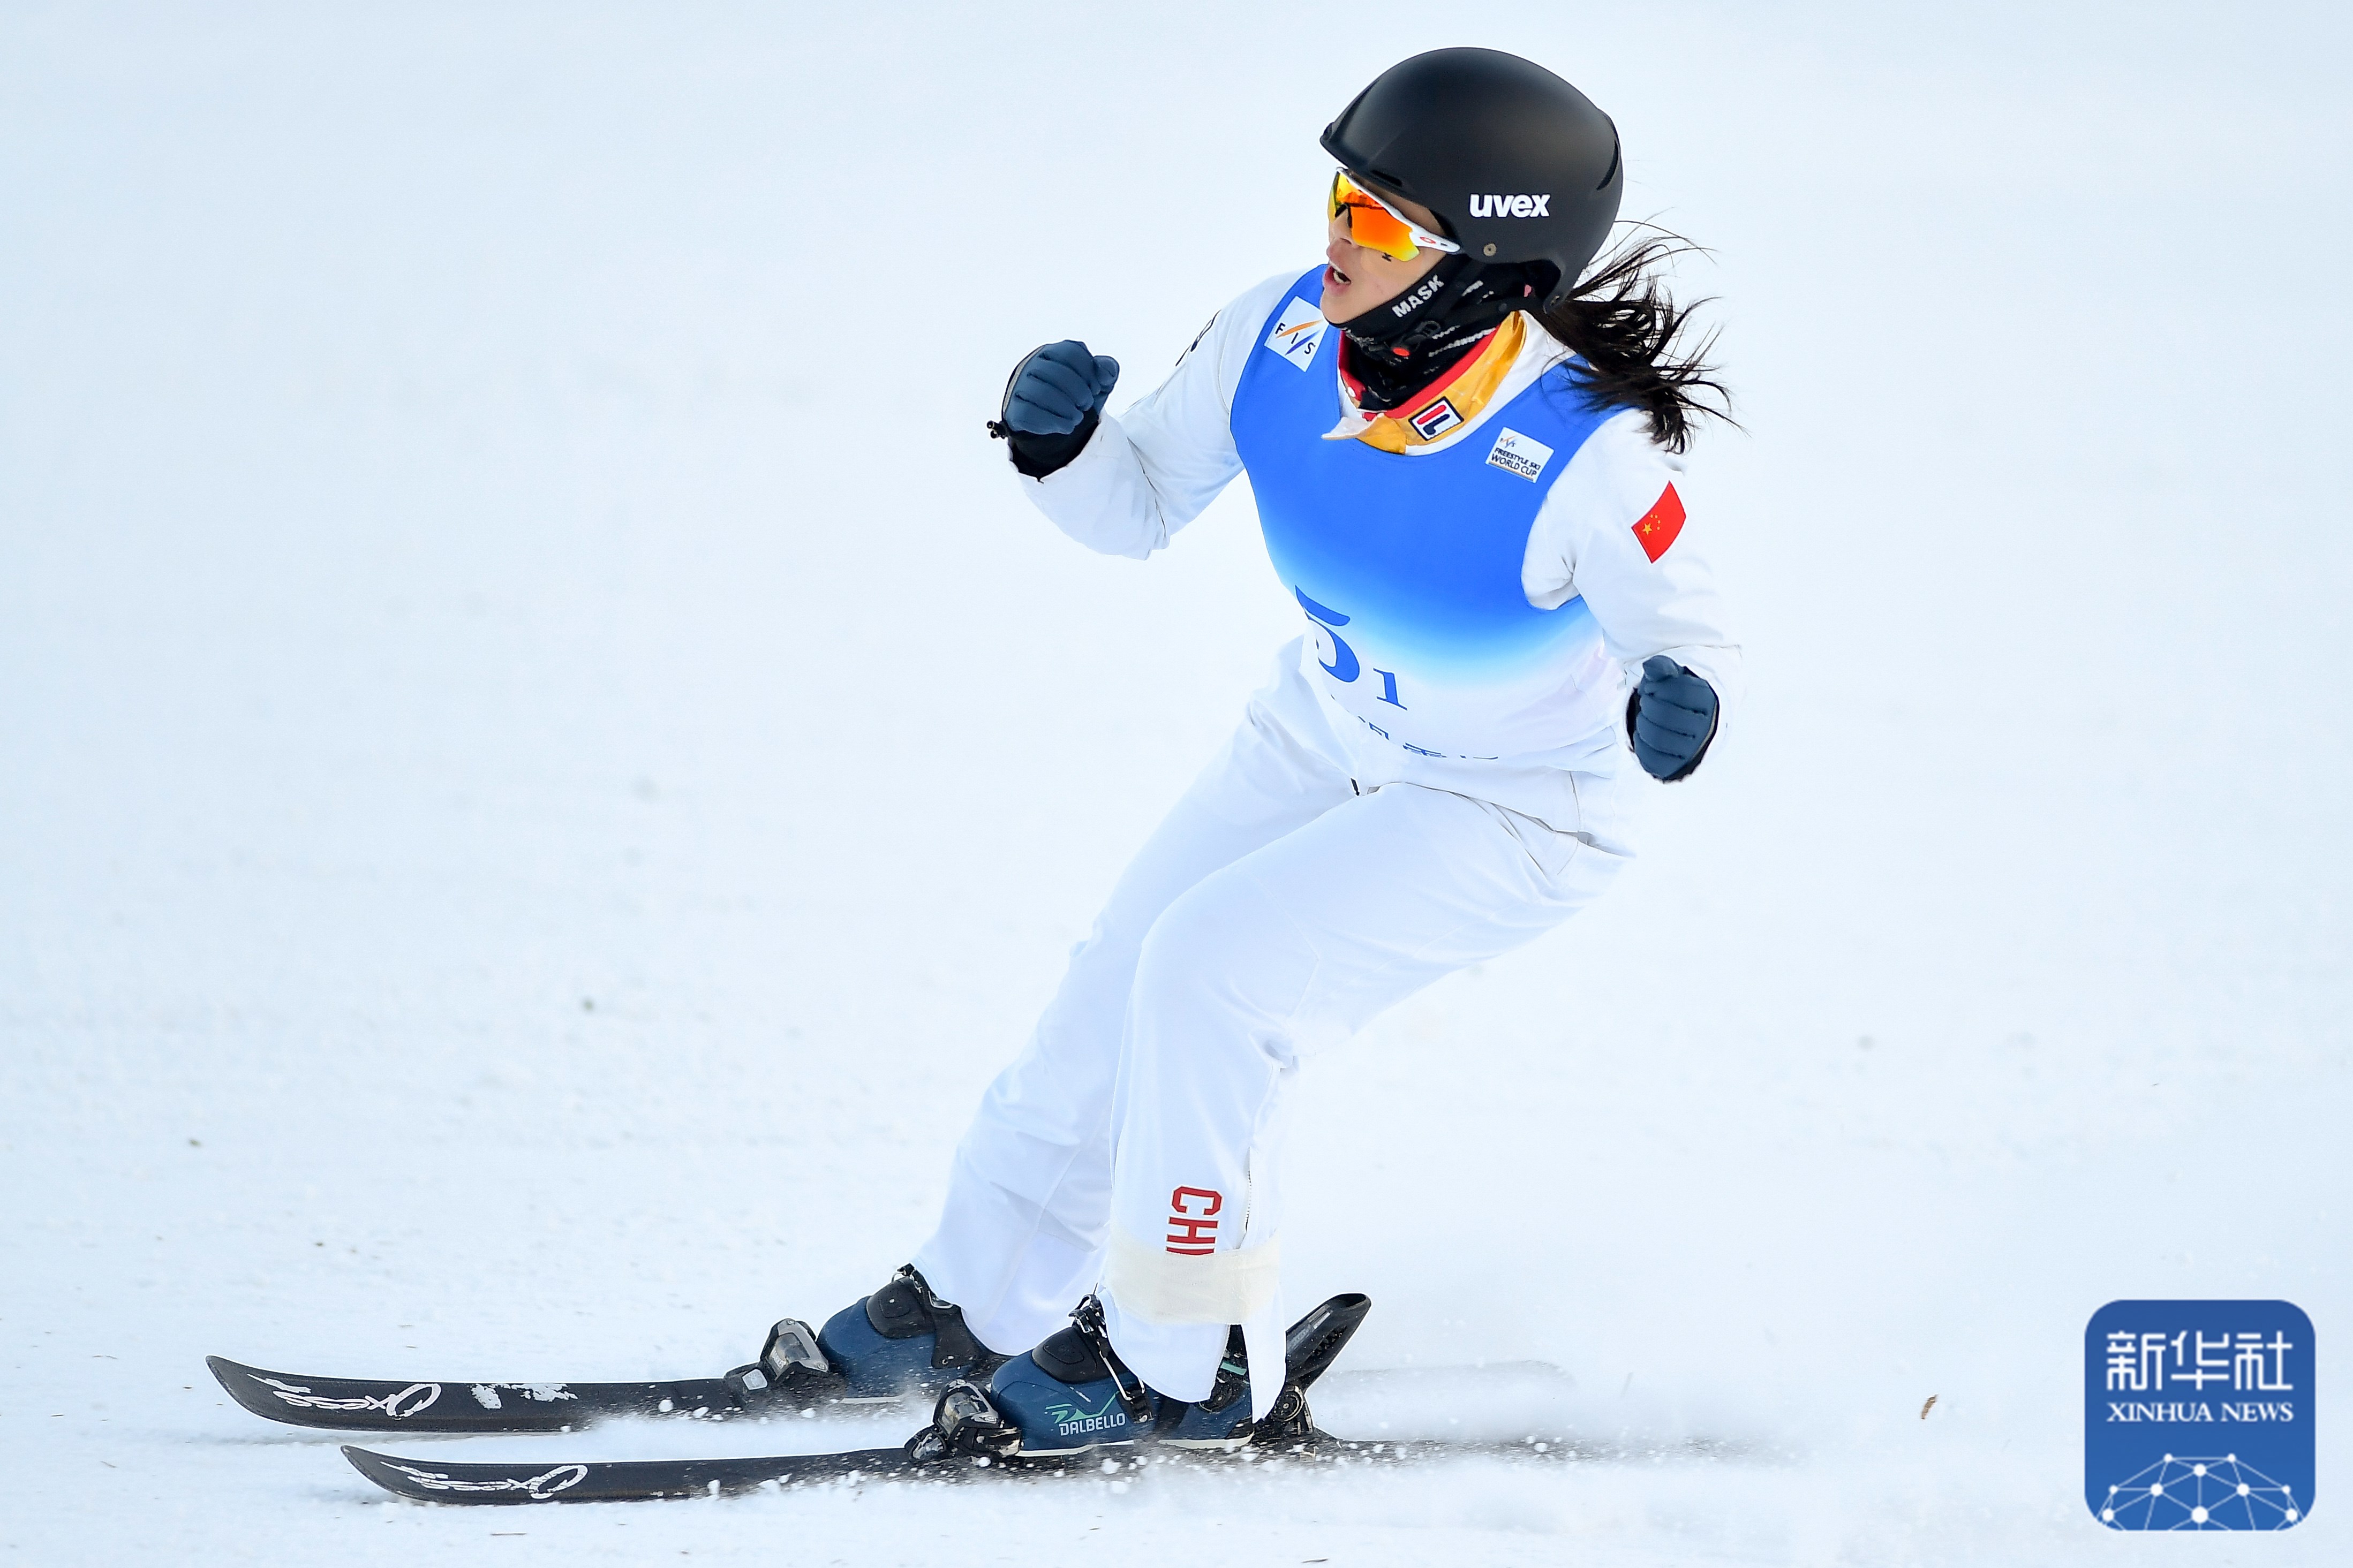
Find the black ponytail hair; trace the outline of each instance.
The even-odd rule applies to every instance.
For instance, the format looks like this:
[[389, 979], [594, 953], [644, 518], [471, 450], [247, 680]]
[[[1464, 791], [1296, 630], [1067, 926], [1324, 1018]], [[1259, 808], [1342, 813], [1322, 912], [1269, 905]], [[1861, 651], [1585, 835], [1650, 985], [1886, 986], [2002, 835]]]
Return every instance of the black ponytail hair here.
[[1729, 395], [1708, 359], [1718, 334], [1713, 328], [1694, 345], [1685, 342], [1693, 310], [1709, 300], [1681, 306], [1671, 297], [1663, 273], [1677, 258], [1704, 251], [1682, 236], [1649, 224], [1620, 225], [1635, 231], [1596, 260], [1557, 307], [1533, 312], [1545, 329], [1585, 361], [1585, 391], [1594, 402], [1640, 409], [1648, 418], [1651, 439], [1673, 453], [1687, 450], [1697, 420], [1709, 416], [1738, 427], [1731, 416]]

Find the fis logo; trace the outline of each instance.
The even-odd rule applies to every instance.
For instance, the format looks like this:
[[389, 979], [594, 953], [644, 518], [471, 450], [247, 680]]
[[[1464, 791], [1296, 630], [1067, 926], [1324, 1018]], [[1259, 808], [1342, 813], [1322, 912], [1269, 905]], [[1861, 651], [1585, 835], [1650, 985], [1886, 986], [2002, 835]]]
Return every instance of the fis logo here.
[[1548, 206], [1550, 193], [1540, 194], [1489, 195], [1472, 195], [1470, 199], [1470, 215], [1473, 217], [1517, 217], [1549, 216]]
[[1328, 327], [1317, 305], [1293, 296], [1277, 318], [1262, 345], [1303, 372], [1313, 363]]

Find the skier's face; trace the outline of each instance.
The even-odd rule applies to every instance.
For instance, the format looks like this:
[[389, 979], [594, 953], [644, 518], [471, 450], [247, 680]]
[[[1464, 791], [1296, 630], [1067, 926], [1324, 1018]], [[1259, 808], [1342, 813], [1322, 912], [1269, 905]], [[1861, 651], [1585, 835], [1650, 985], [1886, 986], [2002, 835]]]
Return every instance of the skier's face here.
[[[1324, 276], [1321, 309], [1324, 319], [1335, 323], [1345, 322], [1398, 297], [1438, 264], [1442, 253], [1425, 247], [1410, 259], [1398, 260], [1352, 242], [1345, 209], [1330, 219], [1327, 230], [1327, 270]], [[1433, 233], [1444, 233], [1435, 215], [1427, 208], [1381, 189], [1374, 192], [1403, 216]]]

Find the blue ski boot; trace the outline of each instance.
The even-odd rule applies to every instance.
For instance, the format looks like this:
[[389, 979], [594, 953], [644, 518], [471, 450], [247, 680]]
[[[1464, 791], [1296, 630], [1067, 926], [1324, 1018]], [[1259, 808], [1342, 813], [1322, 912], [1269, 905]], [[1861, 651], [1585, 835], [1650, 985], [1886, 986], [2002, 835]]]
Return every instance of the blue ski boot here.
[[902, 1268], [883, 1289], [835, 1314], [815, 1336], [815, 1344], [828, 1370], [846, 1381], [837, 1399], [849, 1402], [893, 1400], [913, 1391], [929, 1393], [957, 1378], [984, 1378], [1006, 1359], [984, 1348], [965, 1327], [959, 1307], [937, 1298], [913, 1265]]
[[[985, 1391], [970, 1381], [953, 1384], [941, 1401], [933, 1424], [910, 1447], [920, 1459], [958, 1452], [999, 1458], [1062, 1457], [1100, 1447], [1154, 1442], [1191, 1448], [1224, 1449], [1311, 1441], [1316, 1436], [1299, 1376], [1289, 1375], [1271, 1414], [1263, 1423], [1250, 1420], [1250, 1373], [1241, 1331], [1233, 1329], [1209, 1396], [1197, 1403], [1175, 1400], [1149, 1389], [1119, 1358], [1107, 1341], [1100, 1301], [1090, 1295], [1073, 1314], [1072, 1325], [997, 1368]], [[1335, 1299], [1293, 1330], [1293, 1341], [1315, 1322], [1311, 1342], [1331, 1337], [1319, 1321], [1343, 1301], [1352, 1315], [1313, 1372], [1319, 1373], [1364, 1315], [1361, 1297]]]

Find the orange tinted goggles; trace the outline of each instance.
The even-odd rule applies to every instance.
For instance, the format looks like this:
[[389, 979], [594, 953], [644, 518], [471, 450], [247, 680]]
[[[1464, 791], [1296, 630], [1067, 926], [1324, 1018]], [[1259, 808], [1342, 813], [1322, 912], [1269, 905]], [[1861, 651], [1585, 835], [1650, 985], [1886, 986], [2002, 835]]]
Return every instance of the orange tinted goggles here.
[[1377, 197], [1354, 183], [1344, 170], [1335, 172], [1327, 205], [1327, 220], [1345, 214], [1352, 242], [1399, 261], [1413, 259], [1423, 247], [1453, 254], [1461, 248], [1456, 243], [1421, 228]]

